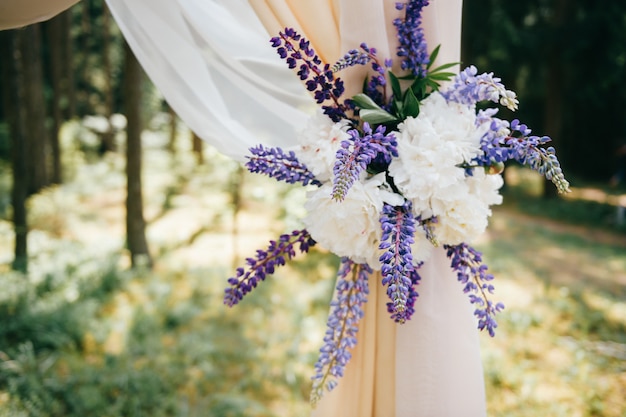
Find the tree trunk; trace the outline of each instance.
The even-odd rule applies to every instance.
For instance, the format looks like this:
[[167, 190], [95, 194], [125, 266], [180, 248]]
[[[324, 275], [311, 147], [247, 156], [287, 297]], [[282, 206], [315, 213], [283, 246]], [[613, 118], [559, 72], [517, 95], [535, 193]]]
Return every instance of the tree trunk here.
[[[562, 52], [564, 43], [568, 41], [563, 37], [563, 30], [572, 9], [570, 0], [556, 0], [551, 23], [551, 28], [553, 35], [547, 49], [547, 64], [545, 104], [545, 132], [551, 137], [552, 141], [550, 145], [560, 150], [562, 146], [563, 118], [563, 94], [564, 88], [563, 81], [564, 73]], [[550, 180], [545, 180], [543, 198], [555, 198], [558, 194], [556, 188]]]
[[62, 45], [63, 60], [62, 65], [63, 81], [62, 88], [64, 97], [66, 101], [63, 106], [64, 110], [64, 119], [69, 120], [73, 118], [77, 115], [76, 93], [75, 76], [75, 68], [73, 63], [74, 59], [74, 39], [71, 34], [72, 24], [72, 8], [59, 15], [62, 22], [62, 30], [63, 40]]
[[127, 176], [127, 197], [126, 201], [127, 215], [126, 219], [127, 233], [127, 243], [130, 253], [132, 266], [152, 266], [145, 233], [146, 226], [143, 213], [141, 169], [142, 161], [141, 134], [142, 127], [141, 118], [141, 89], [142, 71], [138, 62], [127, 43], [125, 43], [124, 48], [125, 55], [124, 82], [124, 99], [127, 124], [126, 154], [127, 158], [126, 172]]
[[166, 103], [167, 108], [170, 119], [170, 135], [167, 147], [168, 151], [174, 156], [176, 152], [176, 142], [178, 126], [178, 118], [173, 108]]
[[25, 124], [26, 118], [25, 111], [23, 85], [22, 79], [23, 75], [21, 53], [18, 43], [18, 31], [1, 31], [0, 36], [0, 59], [3, 65], [0, 66], [0, 80], [3, 84], [3, 102], [9, 127], [10, 137], [13, 180], [11, 196], [11, 201], [13, 209], [13, 220], [15, 235], [15, 255], [12, 268], [19, 271], [26, 272], [28, 259], [27, 252], [27, 226], [26, 203], [28, 188], [28, 172], [26, 168]]
[[21, 53], [23, 80], [24, 102], [28, 123], [25, 139], [27, 149], [29, 153], [27, 160], [27, 168], [30, 173], [29, 194], [34, 194], [44, 187], [50, 184], [48, 173], [48, 152], [49, 144], [47, 130], [45, 124], [45, 107], [41, 52], [41, 24], [34, 24], [26, 27], [16, 32]]
[[110, 24], [111, 26], [110, 12], [105, 2], [103, 2], [103, 39], [102, 48], [103, 66], [105, 81], [105, 89], [104, 93], [105, 115], [108, 125], [107, 131], [102, 134], [101, 153], [114, 152], [115, 150], [114, 134], [111, 122], [111, 118], [113, 111], [113, 100], [112, 77], [112, 73], [110, 56], [111, 50], [111, 37]]
[[194, 132], [192, 130], [192, 148], [194, 153], [196, 157], [196, 161], [197, 165], [201, 165], [204, 163], [203, 152], [203, 142], [201, 138]]
[[50, 68], [50, 77], [53, 93], [50, 101], [50, 105], [52, 116], [52, 122], [50, 130], [50, 145], [52, 160], [51, 182], [59, 185], [62, 181], [61, 153], [59, 133], [63, 120], [61, 104], [63, 97], [62, 85], [63, 79], [63, 16], [57, 16], [46, 23], [45, 27], [48, 38], [47, 44], [49, 50]]

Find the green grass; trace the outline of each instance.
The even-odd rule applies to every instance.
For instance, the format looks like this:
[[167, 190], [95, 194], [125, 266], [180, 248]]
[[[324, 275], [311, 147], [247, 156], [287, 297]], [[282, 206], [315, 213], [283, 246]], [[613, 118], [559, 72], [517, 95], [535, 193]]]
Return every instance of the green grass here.
[[[179, 142], [179, 151], [174, 158], [156, 146], [146, 149], [146, 216], [149, 220], [148, 237], [156, 262], [155, 271], [127, 271], [128, 256], [123, 247], [123, 161], [118, 154], [87, 165], [86, 158], [74, 157], [75, 180], [31, 199], [32, 219], [30, 272], [28, 277], [8, 272], [11, 251], [10, 224], [0, 220], [0, 259], [4, 259], [0, 304], [0, 416], [243, 416], [308, 416], [310, 377], [322, 338], [338, 259], [318, 248], [276, 273], [233, 309], [222, 305], [223, 288], [235, 265], [275, 236], [296, 226], [305, 192], [252, 175], [240, 175], [237, 165], [206, 149], [207, 166], [195, 167], [186, 142]], [[597, 215], [582, 206], [583, 215], [563, 222], [550, 218], [554, 203], [535, 200], [541, 217], [522, 215], [524, 188], [534, 187], [523, 181], [513, 193], [516, 203], [496, 210], [488, 234], [478, 244], [496, 278], [494, 298], [508, 305], [500, 317], [496, 338], [481, 338], [489, 416], [526, 417], [544, 416], [617, 417], [626, 415], [626, 245], [621, 234], [608, 233], [586, 221]], [[237, 203], [235, 183], [244, 198]]]

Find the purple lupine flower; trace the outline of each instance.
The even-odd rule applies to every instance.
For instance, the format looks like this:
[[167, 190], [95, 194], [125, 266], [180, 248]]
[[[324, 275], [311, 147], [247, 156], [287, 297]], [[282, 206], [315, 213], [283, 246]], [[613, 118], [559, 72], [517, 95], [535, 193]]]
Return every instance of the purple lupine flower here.
[[247, 268], [241, 267], [237, 269], [236, 276], [228, 279], [230, 287], [225, 289], [224, 304], [231, 306], [237, 304], [248, 293], [257, 286], [259, 282], [265, 280], [266, 276], [274, 273], [276, 267], [285, 265], [286, 261], [294, 257], [296, 253], [296, 246], [301, 253], [307, 252], [316, 243], [311, 237], [308, 230], [304, 229], [287, 234], [282, 234], [277, 241], [271, 240], [267, 250], [258, 250], [255, 257], [246, 259]]
[[505, 140], [510, 132], [510, 125], [508, 121], [493, 117], [499, 110], [495, 108], [488, 108], [490, 109], [481, 110], [477, 113], [476, 124], [478, 126], [489, 122], [489, 128], [480, 140], [480, 147], [482, 151], [472, 162], [477, 165], [486, 167], [503, 163], [510, 159], [510, 153], [508, 148], [504, 146]]
[[464, 293], [469, 293], [470, 302], [476, 306], [474, 314], [478, 319], [478, 328], [481, 330], [487, 329], [492, 338], [495, 334], [495, 328], [497, 328], [497, 324], [494, 318], [495, 314], [503, 310], [505, 306], [501, 303], [494, 304], [488, 298], [487, 294], [492, 294], [494, 289], [491, 283], [493, 279], [493, 275], [487, 273], [488, 267], [482, 263], [482, 254], [467, 244], [463, 243], [458, 245], [444, 245], [449, 259], [451, 259], [451, 267], [456, 271], [458, 280], [465, 285], [463, 289]]
[[493, 73], [485, 73], [478, 75], [476, 67], [472, 65], [466, 68], [455, 76], [451, 84], [441, 93], [447, 101], [450, 101], [472, 106], [481, 101], [491, 101], [495, 103], [499, 103], [513, 111], [517, 109], [518, 101], [514, 92], [506, 89], [502, 83], [500, 78], [494, 77]]
[[393, 133], [385, 135], [385, 127], [381, 125], [377, 127], [376, 131], [372, 133], [370, 125], [366, 122], [363, 126], [363, 137], [357, 129], [352, 129], [347, 132], [352, 139], [342, 141], [341, 146], [336, 155], [337, 160], [333, 168], [334, 177], [333, 182], [333, 190], [332, 197], [337, 201], [342, 201], [355, 181], [357, 181], [361, 172], [365, 171], [370, 163], [380, 154], [387, 165], [391, 162], [392, 157], [397, 157], [398, 155], [396, 138]]
[[321, 398], [325, 389], [331, 391], [337, 384], [337, 379], [343, 376], [345, 367], [351, 358], [350, 350], [356, 346], [359, 320], [364, 316], [363, 306], [367, 301], [367, 297], [369, 293], [368, 280], [372, 270], [367, 264], [356, 264], [347, 258], [343, 258], [341, 267], [338, 273], [335, 298], [331, 303], [331, 309], [327, 322], [327, 328], [324, 338], [324, 343], [320, 351], [320, 355], [315, 365], [315, 374], [312, 378], [313, 384], [311, 395], [311, 403], [316, 404]]
[[352, 66], [361, 65], [365, 65], [375, 58], [376, 54], [376, 48], [369, 48], [364, 42], [360, 46], [360, 50], [354, 49], [350, 50], [331, 67], [332, 71], [337, 72], [344, 69]]
[[249, 149], [253, 156], [246, 156], [249, 160], [245, 165], [248, 170], [253, 173], [261, 173], [280, 181], [284, 181], [291, 184], [298, 183], [305, 185], [309, 184], [320, 186], [322, 185], [309, 170], [305, 165], [299, 162], [294, 152], [290, 150], [287, 154], [280, 148], [267, 148], [260, 145]]
[[387, 294], [392, 302], [388, 306], [388, 310], [392, 313], [392, 317], [396, 322], [403, 323], [413, 314], [413, 307], [417, 293], [414, 288], [420, 278], [417, 273], [413, 274], [415, 268], [411, 251], [411, 246], [414, 242], [415, 226], [415, 220], [411, 211], [411, 203], [407, 201], [402, 207], [395, 207], [385, 203], [381, 212], [380, 221], [382, 232], [381, 242], [379, 248], [385, 251], [379, 259], [381, 263], [382, 284], [387, 286]]
[[364, 93], [380, 106], [387, 110], [390, 108], [386, 102], [385, 87], [388, 84], [385, 76], [385, 67], [391, 67], [391, 62], [385, 61], [385, 65], [381, 65], [378, 59], [376, 48], [371, 48], [365, 43], [361, 43], [360, 50], [351, 50], [333, 66], [333, 71], [337, 71], [355, 65], [363, 65], [370, 63], [374, 73], [369, 79], [364, 89]]
[[[554, 183], [560, 193], [569, 192], [569, 183], [565, 178], [553, 147], [544, 148], [543, 146], [552, 140], [546, 136], [539, 137], [531, 135], [531, 130], [526, 125], [521, 123], [516, 119], [510, 123], [491, 116], [491, 121], [489, 129], [481, 139], [481, 154], [475, 158], [472, 162], [477, 165], [488, 167], [505, 162], [512, 159], [538, 172]], [[477, 123], [485, 122], [489, 116], [496, 113], [492, 112], [485, 113], [479, 112], [477, 119]]]
[[407, 298], [405, 310], [401, 313], [396, 311], [393, 301], [386, 304], [388, 313], [390, 314], [390, 318], [397, 323], [404, 323], [412, 317], [415, 311], [414, 306], [419, 295], [416, 288], [422, 278], [419, 276], [418, 271], [423, 263], [418, 263], [409, 274], [409, 277], [412, 283]]
[[410, 0], [406, 3], [396, 3], [396, 9], [401, 10], [405, 9], [405, 19], [396, 19], [393, 23], [397, 30], [397, 36], [399, 43], [397, 55], [402, 58], [401, 69], [409, 71], [416, 77], [425, 77], [427, 73], [427, 66], [430, 61], [423, 29], [421, 24], [422, 22], [422, 10], [429, 4], [429, 0]]
[[345, 112], [348, 108], [338, 100], [345, 90], [343, 82], [340, 78], [335, 77], [333, 71], [327, 63], [323, 65], [321, 60], [310, 45], [309, 41], [296, 32], [293, 28], [285, 28], [283, 32], [279, 32], [279, 36], [271, 38], [270, 43], [276, 50], [279, 56], [287, 62], [289, 68], [298, 69], [297, 74], [304, 83], [307, 89], [312, 92], [317, 103], [332, 102], [321, 107], [324, 111], [333, 121], [337, 122], [347, 117]]

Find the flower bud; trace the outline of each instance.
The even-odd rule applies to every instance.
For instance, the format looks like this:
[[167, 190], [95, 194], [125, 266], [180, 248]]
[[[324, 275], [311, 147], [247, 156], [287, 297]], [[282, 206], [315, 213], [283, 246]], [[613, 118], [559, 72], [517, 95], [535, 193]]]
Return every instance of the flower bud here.
[[504, 170], [505, 166], [503, 162], [497, 162], [485, 167], [485, 172], [490, 175], [492, 175], [501, 174]]

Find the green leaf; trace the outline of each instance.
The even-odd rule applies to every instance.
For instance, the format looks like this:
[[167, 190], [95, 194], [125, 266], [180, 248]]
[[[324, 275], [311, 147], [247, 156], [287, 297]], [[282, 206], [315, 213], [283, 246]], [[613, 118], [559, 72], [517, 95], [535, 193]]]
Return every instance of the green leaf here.
[[446, 81], [457, 74], [450, 72], [441, 72], [439, 73], [429, 73], [428, 76], [429, 79], [434, 80]]
[[388, 73], [392, 89], [393, 96], [399, 99], [402, 97], [402, 92], [399, 80], [390, 70]]
[[[414, 83], [412, 84], [410, 89], [404, 94], [408, 94], [408, 91], [412, 91], [412, 92], [416, 98], [420, 99], [424, 99], [426, 96], [427, 87], [428, 79], [426, 78], [418, 78], [420, 79], [416, 79]], [[406, 102], [406, 96], [405, 98], [405, 104]]]
[[403, 112], [405, 117], [416, 117], [419, 113], [419, 101], [416, 97], [411, 88], [406, 93], [404, 99], [403, 108]]
[[352, 97], [351, 99], [359, 108], [364, 109], [382, 110], [382, 108], [377, 104], [367, 95], [362, 93], [359, 93]]
[[392, 110], [392, 114], [397, 115], [400, 119], [404, 118], [402, 117], [403, 111], [403, 103], [401, 99], [402, 98], [398, 98], [393, 100], [391, 110]]
[[377, 125], [392, 122], [396, 122], [399, 120], [389, 113], [382, 109], [363, 109], [359, 111], [359, 116], [363, 121], [367, 122], [371, 125]]
[[439, 53], [439, 52], [441, 45], [437, 45], [437, 46], [433, 51], [430, 56], [429, 60], [429, 64], [427, 65], [427, 69], [431, 69], [430, 68], [434, 63]]
[[428, 87], [429, 87], [434, 91], [438, 91], [440, 86], [437, 82], [430, 80], [427, 79], [426, 82]]
[[431, 73], [436, 73], [441, 71], [455, 66], [460, 64], [460, 62], [452, 62], [454, 63], [450, 63], [444, 64], [428, 72]]

